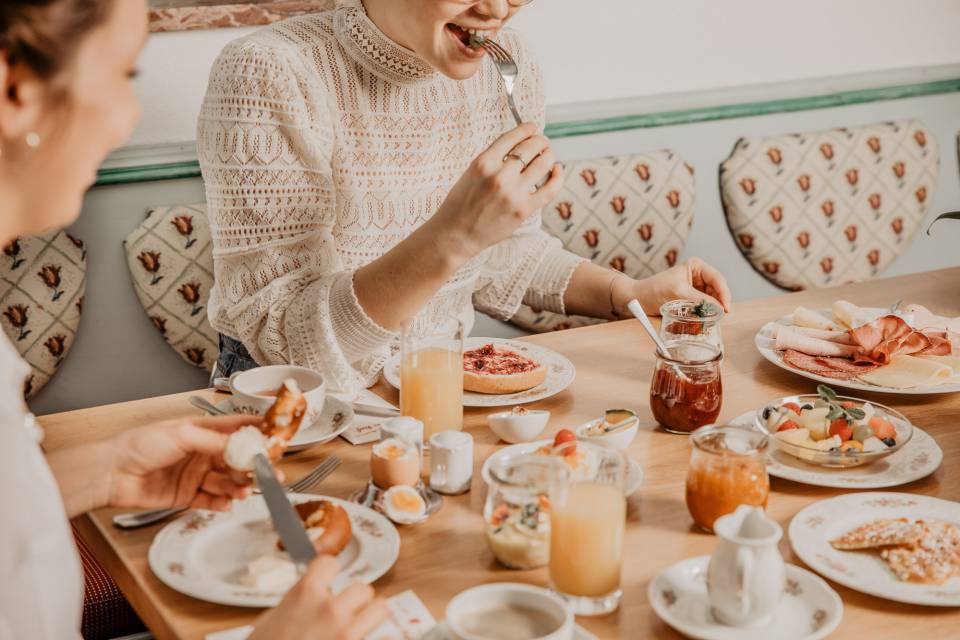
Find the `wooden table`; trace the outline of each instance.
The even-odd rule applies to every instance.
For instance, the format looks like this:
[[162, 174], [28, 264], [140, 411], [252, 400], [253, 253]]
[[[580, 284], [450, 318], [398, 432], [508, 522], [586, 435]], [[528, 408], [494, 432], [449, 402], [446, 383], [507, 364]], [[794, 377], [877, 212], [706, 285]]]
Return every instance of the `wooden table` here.
[[[658, 619], [647, 602], [647, 585], [659, 571], [684, 558], [712, 553], [716, 539], [693, 529], [684, 502], [684, 483], [690, 451], [687, 438], [658, 431], [647, 405], [654, 350], [637, 322], [628, 321], [532, 337], [531, 341], [564, 353], [577, 365], [577, 381], [566, 391], [535, 406], [553, 412], [547, 433], [584, 423], [609, 407], [633, 407], [641, 416], [641, 430], [630, 452], [647, 473], [642, 489], [630, 499], [623, 578], [624, 595], [620, 611], [605, 617], [579, 621], [602, 638], [675, 638], [680, 637]], [[754, 334], [764, 322], [788, 314], [798, 305], [822, 309], [839, 297], [861, 305], [886, 306], [898, 299], [924, 304], [944, 314], [960, 315], [960, 267], [829, 290], [813, 291], [737, 303], [722, 325], [727, 352], [723, 368], [725, 395], [721, 419], [730, 419], [773, 398], [811, 390], [814, 384], [765, 362], [754, 348]], [[447, 500], [443, 509], [423, 525], [401, 528], [402, 547], [395, 567], [374, 585], [386, 597], [412, 588], [439, 620], [451, 595], [478, 583], [509, 580], [546, 585], [546, 570], [515, 572], [496, 566], [482, 533], [482, 503], [485, 491], [476, 472], [470, 494]], [[163, 586], [147, 567], [147, 549], [161, 525], [129, 532], [116, 529], [109, 523], [114, 511], [104, 510], [79, 519], [79, 526], [97, 554], [157, 638], [202, 638], [206, 633], [251, 622], [256, 611], [206, 604]], [[952, 637], [960, 633], [960, 610], [906, 605], [878, 599], [834, 584], [847, 608], [836, 638]], [[878, 396], [873, 399], [891, 404], [937, 439], [945, 454], [944, 463], [935, 474], [896, 490], [960, 500], [960, 395], [945, 396]], [[143, 422], [197, 414], [183, 394], [47, 416], [40, 420], [47, 431], [48, 449], [79, 443]], [[342, 440], [291, 456], [282, 464], [288, 478], [294, 478], [332, 452], [344, 459], [344, 465], [323, 485], [323, 493], [344, 498], [368, 478], [369, 446], [354, 447]], [[793, 515], [812, 502], [844, 493], [773, 479], [768, 511], [785, 529]], [[466, 429], [475, 436], [477, 465], [500, 446], [485, 424], [485, 410], [467, 410]], [[785, 539], [780, 548], [788, 562], [800, 564]], [[382, 384], [375, 389], [390, 401], [398, 401], [396, 392]]]

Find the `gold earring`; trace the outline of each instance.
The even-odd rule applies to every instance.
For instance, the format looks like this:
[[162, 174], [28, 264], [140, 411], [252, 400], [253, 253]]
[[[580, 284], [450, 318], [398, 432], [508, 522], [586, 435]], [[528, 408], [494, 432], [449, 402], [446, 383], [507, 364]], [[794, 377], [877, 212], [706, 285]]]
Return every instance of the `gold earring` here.
[[26, 135], [25, 140], [27, 146], [33, 149], [40, 147], [41, 139], [38, 133], [34, 132], [31, 132]]

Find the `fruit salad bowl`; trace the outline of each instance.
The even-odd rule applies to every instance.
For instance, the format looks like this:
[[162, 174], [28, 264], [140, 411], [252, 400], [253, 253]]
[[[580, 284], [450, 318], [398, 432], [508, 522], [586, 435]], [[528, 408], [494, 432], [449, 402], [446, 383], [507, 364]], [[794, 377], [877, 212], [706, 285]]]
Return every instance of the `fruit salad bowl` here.
[[834, 468], [853, 467], [876, 462], [900, 450], [909, 442], [913, 434], [913, 426], [907, 418], [895, 410], [883, 405], [851, 397], [837, 395], [830, 387], [819, 385], [817, 394], [807, 394], [784, 397], [766, 404], [756, 412], [755, 427], [769, 436], [774, 449], [811, 465]]

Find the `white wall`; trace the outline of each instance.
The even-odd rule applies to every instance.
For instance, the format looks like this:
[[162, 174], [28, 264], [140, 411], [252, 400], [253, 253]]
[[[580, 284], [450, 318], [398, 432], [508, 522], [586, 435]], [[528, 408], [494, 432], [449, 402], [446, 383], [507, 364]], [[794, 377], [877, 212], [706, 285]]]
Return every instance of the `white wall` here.
[[[554, 105], [717, 88], [908, 67], [929, 66], [960, 62], [960, 40], [955, 32], [960, 22], [960, 1], [954, 0], [575, 0], [538, 0], [517, 15], [516, 23], [541, 61], [547, 83], [548, 103]], [[152, 35], [142, 59], [138, 90], [144, 105], [144, 117], [131, 142], [136, 145], [193, 140], [196, 117], [206, 85], [210, 65], [224, 44], [249, 30], [225, 29]]]

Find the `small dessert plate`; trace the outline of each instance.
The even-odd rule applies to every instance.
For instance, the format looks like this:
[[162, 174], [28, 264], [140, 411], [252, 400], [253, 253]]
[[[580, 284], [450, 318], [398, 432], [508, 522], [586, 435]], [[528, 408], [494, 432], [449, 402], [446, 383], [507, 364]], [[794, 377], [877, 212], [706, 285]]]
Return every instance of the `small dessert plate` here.
[[[779, 450], [769, 451], [767, 457], [767, 471], [772, 476], [800, 483], [823, 487], [850, 489], [874, 489], [894, 487], [909, 483], [928, 476], [939, 468], [943, 458], [943, 452], [932, 436], [914, 425], [912, 438], [899, 450], [887, 457], [869, 464], [846, 468], [831, 468], [810, 464]], [[748, 412], [730, 421], [732, 425], [754, 429], [754, 412]]]
[[[325, 443], [334, 439], [343, 433], [350, 426], [354, 419], [354, 411], [351, 404], [332, 396], [327, 396], [320, 414], [306, 414], [297, 432], [289, 442], [285, 453], [291, 453], [303, 450], [316, 445]], [[227, 398], [216, 404], [217, 408], [229, 414], [252, 414], [257, 412], [248, 407], [236, 406], [233, 398]]]
[[791, 564], [786, 564], [786, 582], [783, 596], [770, 621], [763, 625], [752, 627], [733, 627], [717, 622], [710, 611], [706, 582], [709, 556], [700, 556], [684, 560], [669, 567], [651, 581], [648, 591], [648, 599], [657, 615], [668, 625], [688, 637], [703, 640], [766, 640], [774, 637], [783, 640], [818, 640], [826, 637], [839, 626], [843, 614], [843, 604], [838, 594], [823, 580], [811, 572]]
[[858, 492], [845, 494], [815, 502], [799, 512], [792, 518], [788, 530], [790, 543], [798, 558], [812, 569], [833, 582], [876, 597], [911, 604], [942, 607], [960, 607], [960, 576], [956, 576], [939, 585], [909, 582], [898, 579], [885, 562], [875, 553], [837, 550], [830, 542], [861, 526], [876, 520], [904, 518], [929, 522], [936, 521], [960, 524], [960, 503], [911, 493], [881, 492]]
[[[490, 471], [494, 463], [503, 457], [507, 456], [533, 454], [538, 450], [548, 446], [552, 446], [553, 439], [535, 441], [531, 443], [522, 443], [501, 448], [485, 460], [481, 468], [481, 476], [488, 486], [492, 484], [492, 476]], [[626, 493], [628, 497], [637, 492], [642, 484], [644, 473], [641, 465], [628, 455], [628, 461], [626, 483]], [[595, 447], [599, 448], [601, 446], [579, 440], [579, 445], [585, 445], [585, 448]]]

